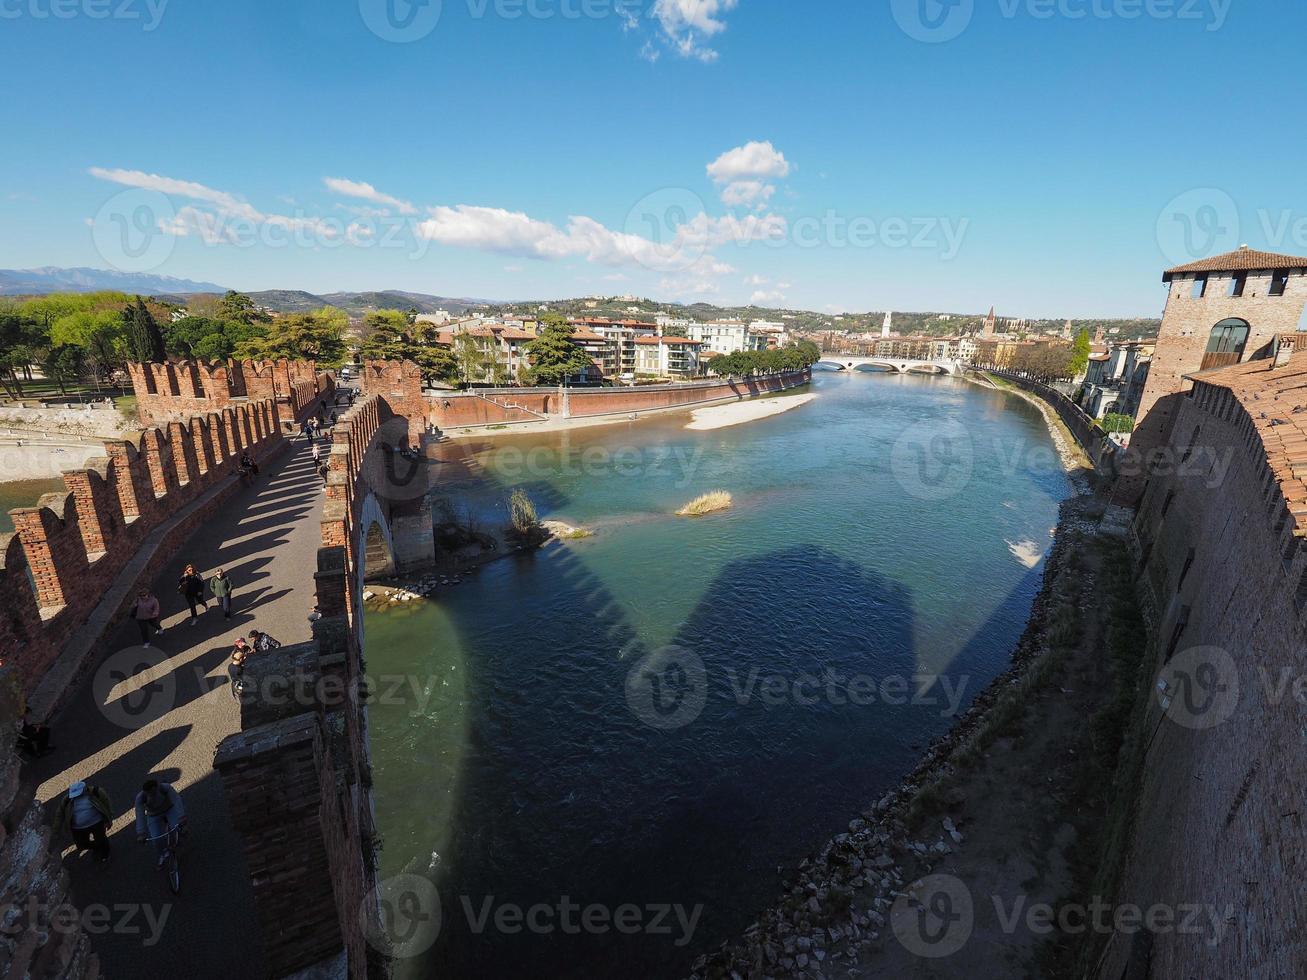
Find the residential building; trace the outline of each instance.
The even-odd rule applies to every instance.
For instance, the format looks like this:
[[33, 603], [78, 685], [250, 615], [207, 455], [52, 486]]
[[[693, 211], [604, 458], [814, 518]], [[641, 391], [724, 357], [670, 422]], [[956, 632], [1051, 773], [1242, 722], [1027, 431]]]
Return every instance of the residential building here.
[[635, 377], [664, 377], [682, 380], [693, 378], [699, 374], [699, 356], [700, 342], [686, 338], [650, 336], [642, 336], [634, 339], [635, 357]]

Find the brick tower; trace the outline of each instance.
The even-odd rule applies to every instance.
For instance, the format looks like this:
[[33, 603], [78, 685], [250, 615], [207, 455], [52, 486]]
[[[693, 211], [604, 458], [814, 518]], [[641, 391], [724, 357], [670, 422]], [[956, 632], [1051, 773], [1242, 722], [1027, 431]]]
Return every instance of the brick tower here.
[[1252, 250], [1246, 247], [1168, 270], [1162, 275], [1169, 291], [1157, 342], [1139, 404], [1136, 429], [1130, 447], [1136, 463], [1117, 487], [1117, 499], [1128, 504], [1137, 500], [1147, 476], [1142, 464], [1148, 453], [1167, 444], [1179, 399], [1192, 385], [1188, 378], [1202, 371], [1274, 355], [1281, 336], [1297, 334], [1307, 302], [1307, 258]]

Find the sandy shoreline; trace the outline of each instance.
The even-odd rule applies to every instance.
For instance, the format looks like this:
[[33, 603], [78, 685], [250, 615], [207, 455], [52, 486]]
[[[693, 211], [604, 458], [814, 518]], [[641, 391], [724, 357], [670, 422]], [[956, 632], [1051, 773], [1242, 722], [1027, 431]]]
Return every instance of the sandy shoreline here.
[[813, 393], [735, 402], [693, 410], [692, 419], [684, 428], [688, 430], [708, 431], [737, 425], [783, 413], [807, 403], [817, 396]]

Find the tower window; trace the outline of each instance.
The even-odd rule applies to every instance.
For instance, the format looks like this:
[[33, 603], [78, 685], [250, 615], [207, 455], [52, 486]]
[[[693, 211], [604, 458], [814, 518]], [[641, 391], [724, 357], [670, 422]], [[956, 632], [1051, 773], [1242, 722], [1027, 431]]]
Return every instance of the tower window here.
[[1204, 370], [1239, 363], [1244, 352], [1250, 331], [1250, 325], [1244, 320], [1233, 318], [1221, 321], [1213, 329], [1199, 370]]
[[1245, 290], [1248, 276], [1246, 272], [1241, 272], [1236, 274], [1230, 281], [1229, 291], [1228, 295], [1235, 298], [1242, 297]]
[[1288, 271], [1272, 271], [1269, 293], [1270, 296], [1281, 296], [1285, 295], [1287, 287], [1289, 275]]
[[1194, 278], [1191, 297], [1194, 298], [1202, 298], [1205, 296], [1207, 284], [1207, 278], [1206, 274], [1200, 274]]

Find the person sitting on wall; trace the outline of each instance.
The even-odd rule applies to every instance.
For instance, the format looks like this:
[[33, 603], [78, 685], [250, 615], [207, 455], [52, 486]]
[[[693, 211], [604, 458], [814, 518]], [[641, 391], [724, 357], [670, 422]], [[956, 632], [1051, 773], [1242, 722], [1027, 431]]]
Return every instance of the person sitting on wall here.
[[16, 744], [19, 751], [34, 757], [43, 756], [50, 748], [50, 731], [47, 726], [31, 719], [30, 711], [25, 711], [22, 717], [16, 724], [17, 733]]
[[248, 451], [243, 451], [239, 461], [239, 467], [243, 474], [252, 477], [257, 477], [260, 469], [250, 456]]
[[239, 699], [245, 690], [246, 683], [244, 677], [244, 672], [247, 658], [252, 651], [244, 637], [237, 637], [231, 654], [231, 658], [227, 669], [233, 697]]
[[279, 641], [264, 632], [254, 629], [249, 633], [249, 644], [255, 652], [267, 652], [279, 648], [281, 645]]

